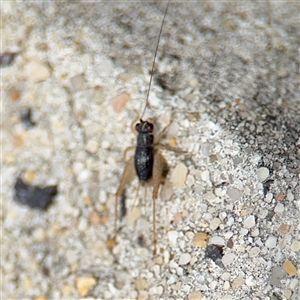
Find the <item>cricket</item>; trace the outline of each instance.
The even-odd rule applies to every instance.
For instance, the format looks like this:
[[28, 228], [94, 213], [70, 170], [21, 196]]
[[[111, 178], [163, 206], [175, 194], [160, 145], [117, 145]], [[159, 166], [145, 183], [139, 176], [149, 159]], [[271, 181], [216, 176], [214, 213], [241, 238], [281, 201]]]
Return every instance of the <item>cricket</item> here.
[[[135, 175], [138, 177], [140, 185], [146, 187], [152, 187], [153, 213], [153, 254], [155, 255], [157, 251], [156, 226], [156, 199], [157, 201], [160, 185], [163, 184], [169, 169], [166, 160], [159, 152], [159, 148], [164, 148], [168, 150], [179, 152], [185, 152], [177, 149], [170, 149], [159, 144], [168, 126], [160, 133], [156, 136], [153, 135], [154, 126], [152, 122], [143, 119], [145, 113], [148, 105], [148, 101], [152, 82], [156, 58], [163, 28], [170, 1], [168, 1], [161, 25], [156, 46], [147, 93], [146, 100], [143, 111], [139, 118], [134, 121], [131, 126], [132, 130], [134, 128], [137, 134], [137, 141], [134, 154], [126, 163], [116, 194], [114, 222], [114, 234], [112, 239], [108, 240], [106, 245], [111, 249], [115, 246], [117, 236], [119, 212], [118, 207], [119, 200], [127, 184], [131, 182]], [[134, 147], [130, 147], [125, 150], [125, 154], [128, 149]], [[135, 122], [139, 119], [138, 123]]]

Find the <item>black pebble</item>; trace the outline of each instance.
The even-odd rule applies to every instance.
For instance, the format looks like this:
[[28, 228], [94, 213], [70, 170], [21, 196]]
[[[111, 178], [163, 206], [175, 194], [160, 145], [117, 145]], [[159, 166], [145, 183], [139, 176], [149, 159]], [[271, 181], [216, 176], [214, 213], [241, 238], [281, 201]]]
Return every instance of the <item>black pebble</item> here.
[[212, 245], [208, 245], [205, 252], [205, 256], [208, 258], [209, 258], [215, 262], [218, 266], [223, 267], [221, 260], [223, 256], [223, 248], [221, 246], [210, 244]]
[[16, 183], [14, 187], [15, 191], [15, 201], [19, 202], [32, 208], [36, 208], [42, 210], [46, 210], [51, 203], [52, 202], [52, 198], [57, 192], [57, 186], [50, 186], [43, 188], [42, 188], [35, 186], [27, 185], [27, 184], [23, 182], [21, 178], [17, 178], [17, 179]]
[[6, 67], [10, 65], [13, 61], [16, 54], [17, 53], [12, 53], [6, 52], [4, 53], [0, 53], [0, 67]]

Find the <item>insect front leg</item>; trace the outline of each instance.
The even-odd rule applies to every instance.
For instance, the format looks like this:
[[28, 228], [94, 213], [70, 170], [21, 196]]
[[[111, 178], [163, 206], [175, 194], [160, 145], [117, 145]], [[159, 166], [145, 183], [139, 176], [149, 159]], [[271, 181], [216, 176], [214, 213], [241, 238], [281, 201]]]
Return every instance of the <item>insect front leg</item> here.
[[152, 177], [151, 184], [153, 187], [153, 192], [152, 196], [153, 200], [153, 236], [154, 256], [156, 253], [156, 245], [157, 241], [156, 236], [156, 200], [158, 197], [159, 188], [162, 183], [163, 183], [168, 172], [168, 167], [167, 163], [165, 159], [159, 152], [155, 152], [154, 156], [153, 171]]

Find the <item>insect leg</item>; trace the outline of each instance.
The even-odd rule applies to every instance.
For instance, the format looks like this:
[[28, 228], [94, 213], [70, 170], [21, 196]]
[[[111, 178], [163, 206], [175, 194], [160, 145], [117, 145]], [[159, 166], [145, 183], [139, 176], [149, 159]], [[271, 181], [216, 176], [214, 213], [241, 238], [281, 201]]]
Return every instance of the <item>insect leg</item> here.
[[154, 157], [153, 170], [152, 181], [151, 183], [153, 187], [153, 192], [152, 196], [153, 200], [153, 233], [154, 255], [156, 254], [156, 242], [157, 244], [156, 235], [156, 200], [158, 197], [158, 193], [160, 185], [162, 184], [168, 172], [168, 167], [167, 163], [165, 159], [160, 153], [156, 152], [155, 151]]

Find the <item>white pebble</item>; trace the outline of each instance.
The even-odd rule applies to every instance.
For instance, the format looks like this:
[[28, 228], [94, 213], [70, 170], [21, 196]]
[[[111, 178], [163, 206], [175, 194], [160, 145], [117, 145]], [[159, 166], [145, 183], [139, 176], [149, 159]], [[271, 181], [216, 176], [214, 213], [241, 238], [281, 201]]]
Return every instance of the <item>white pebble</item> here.
[[78, 230], [81, 231], [86, 231], [88, 227], [88, 223], [87, 219], [86, 219], [82, 217], [82, 219], [81, 217], [78, 225]]
[[173, 247], [177, 245], [178, 232], [176, 231], [169, 231], [168, 234], [168, 238], [170, 242]]
[[277, 238], [275, 236], [271, 236], [266, 240], [265, 245], [265, 246], [271, 249], [271, 248], [275, 248], [277, 243]]
[[184, 185], [187, 175], [187, 167], [183, 164], [181, 163], [176, 166], [171, 175], [170, 181], [172, 182], [173, 186], [177, 188], [181, 188], [185, 186]]
[[257, 172], [258, 179], [262, 182], [266, 180], [268, 178], [269, 174], [269, 170], [265, 167], [262, 167], [258, 169]]
[[221, 224], [221, 220], [218, 218], [214, 218], [210, 223], [210, 229], [212, 230], [216, 230], [219, 226]]
[[236, 256], [234, 253], [227, 253], [229, 254], [225, 254], [222, 258], [222, 262], [224, 266], [226, 266], [232, 263], [234, 260]]
[[228, 188], [227, 191], [227, 195], [234, 201], [238, 201], [241, 197], [243, 194], [243, 192], [235, 188]]
[[180, 254], [182, 255], [180, 256], [178, 264], [181, 265], [185, 265], [189, 263], [191, 259], [191, 255], [188, 253], [182, 253], [184, 254]]
[[296, 240], [291, 244], [291, 250], [295, 252], [300, 250], [300, 242]]
[[218, 236], [213, 236], [210, 240], [210, 244], [218, 245], [222, 246], [225, 245], [225, 241], [222, 237]]
[[260, 248], [256, 247], [254, 247], [250, 249], [249, 253], [249, 257], [253, 257], [258, 256], [258, 255], [260, 252]]
[[202, 181], [208, 182], [210, 178], [210, 174], [208, 170], [204, 170], [201, 174], [201, 177]]
[[280, 202], [279, 201], [275, 207], [274, 211], [276, 212], [274, 213], [283, 213], [285, 208], [283, 204]]
[[50, 75], [49, 68], [48, 70], [47, 66], [40, 62], [32, 61], [28, 64], [27, 64], [25, 68], [28, 76], [34, 83], [46, 80]]
[[252, 228], [255, 224], [255, 217], [252, 215], [248, 216], [244, 221], [244, 227], [247, 228]]
[[86, 147], [85, 148], [86, 151], [93, 154], [97, 153], [98, 149], [99, 149], [99, 145], [97, 141], [95, 140], [89, 140], [87, 143]]

